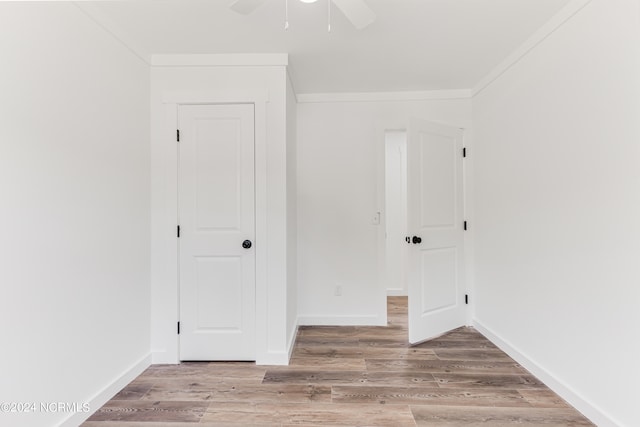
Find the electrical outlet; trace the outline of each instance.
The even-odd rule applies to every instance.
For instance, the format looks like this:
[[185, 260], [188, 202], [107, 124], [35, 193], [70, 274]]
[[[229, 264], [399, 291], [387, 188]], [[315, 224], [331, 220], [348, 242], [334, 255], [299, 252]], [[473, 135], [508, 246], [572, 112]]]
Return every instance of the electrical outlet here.
[[337, 296], [342, 296], [342, 285], [337, 285], [335, 288], [334, 295]]

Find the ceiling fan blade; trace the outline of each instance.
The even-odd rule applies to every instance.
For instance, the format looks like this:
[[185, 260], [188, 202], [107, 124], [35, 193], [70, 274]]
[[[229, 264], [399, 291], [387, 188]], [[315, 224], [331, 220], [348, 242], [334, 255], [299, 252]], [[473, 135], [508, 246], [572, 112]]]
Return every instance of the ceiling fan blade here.
[[376, 15], [370, 7], [362, 0], [333, 0], [334, 3], [341, 11], [352, 23], [356, 29], [361, 30], [374, 22], [376, 18]]
[[263, 4], [265, 0], [235, 0], [229, 7], [236, 12], [243, 15], [248, 15], [255, 11], [259, 6]]

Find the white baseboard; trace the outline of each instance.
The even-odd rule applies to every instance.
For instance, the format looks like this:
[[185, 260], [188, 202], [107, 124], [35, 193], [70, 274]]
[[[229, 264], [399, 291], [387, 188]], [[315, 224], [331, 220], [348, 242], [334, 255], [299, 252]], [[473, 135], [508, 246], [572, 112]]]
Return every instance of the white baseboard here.
[[386, 321], [378, 316], [300, 316], [297, 323], [301, 326], [386, 326]]
[[264, 354], [258, 356], [255, 363], [257, 365], [268, 365], [285, 366], [289, 364], [289, 351], [274, 352], [276, 351], [271, 351]]
[[62, 427], [74, 427], [78, 426], [88, 419], [91, 415], [107, 402], [123, 388], [143, 372], [147, 368], [151, 365], [151, 354], [149, 353], [124, 372], [91, 398], [86, 400], [92, 411], [85, 413], [75, 413], [71, 415], [58, 426]]
[[288, 338], [288, 341], [286, 350], [282, 352], [267, 352], [266, 354], [258, 355], [256, 361], [256, 365], [275, 365], [284, 366], [288, 365], [292, 355], [294, 348], [298, 330], [299, 323], [297, 321], [292, 333]]
[[401, 288], [387, 288], [386, 292], [387, 294], [387, 296], [407, 296], [407, 292], [405, 289]]
[[177, 354], [167, 352], [167, 351], [152, 350], [151, 354], [152, 358], [152, 364], [179, 364], [180, 362]]
[[540, 380], [551, 389], [595, 424], [600, 427], [617, 427], [622, 426], [611, 417], [568, 385], [557, 378], [547, 370], [535, 361], [530, 358], [513, 345], [476, 319], [474, 319], [472, 326], [493, 343]]
[[294, 350], [299, 327], [299, 322], [296, 318], [296, 321], [294, 329], [292, 334], [289, 338], [288, 345], [288, 360], [289, 362], [291, 358]]

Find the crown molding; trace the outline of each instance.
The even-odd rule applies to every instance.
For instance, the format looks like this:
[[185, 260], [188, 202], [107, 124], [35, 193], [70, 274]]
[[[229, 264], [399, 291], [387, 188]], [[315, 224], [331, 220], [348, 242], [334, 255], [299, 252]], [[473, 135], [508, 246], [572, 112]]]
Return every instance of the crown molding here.
[[472, 90], [472, 97], [476, 96], [489, 86], [534, 49], [585, 7], [593, 0], [572, 0], [546, 23], [488, 74], [482, 79], [478, 83]]
[[151, 56], [148, 52], [149, 49], [144, 48], [140, 43], [125, 30], [105, 14], [102, 11], [94, 2], [82, 1], [74, 1], [73, 4], [90, 19], [113, 37], [132, 53], [149, 66], [151, 61]]
[[288, 66], [288, 54], [284, 53], [271, 54], [257, 53], [249, 54], [157, 54], [151, 55], [151, 65], [155, 67], [208, 66]]
[[317, 93], [297, 94], [298, 103], [319, 103], [342, 102], [373, 102], [396, 101], [412, 101], [435, 100], [462, 99], [467, 99], [471, 98], [471, 90], [466, 89], [460, 90], [443, 90], [421, 91], [391, 92], [372, 92], [350, 93]]

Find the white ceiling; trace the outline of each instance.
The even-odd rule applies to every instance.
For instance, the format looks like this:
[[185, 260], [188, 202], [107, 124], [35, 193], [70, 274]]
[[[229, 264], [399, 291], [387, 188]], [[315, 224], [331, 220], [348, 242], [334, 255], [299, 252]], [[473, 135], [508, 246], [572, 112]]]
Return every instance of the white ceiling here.
[[332, 8], [331, 33], [327, 33], [327, 0], [306, 4], [296, 0], [289, 0], [289, 30], [284, 30], [285, 0], [268, 0], [249, 16], [240, 15], [227, 8], [233, 0], [137, 0], [96, 2], [93, 7], [123, 30], [144, 54], [277, 53], [289, 53], [292, 80], [297, 93], [378, 92], [470, 89], [570, 1], [568, 0], [365, 0], [377, 15], [377, 21], [363, 30], [355, 30], [337, 8]]

